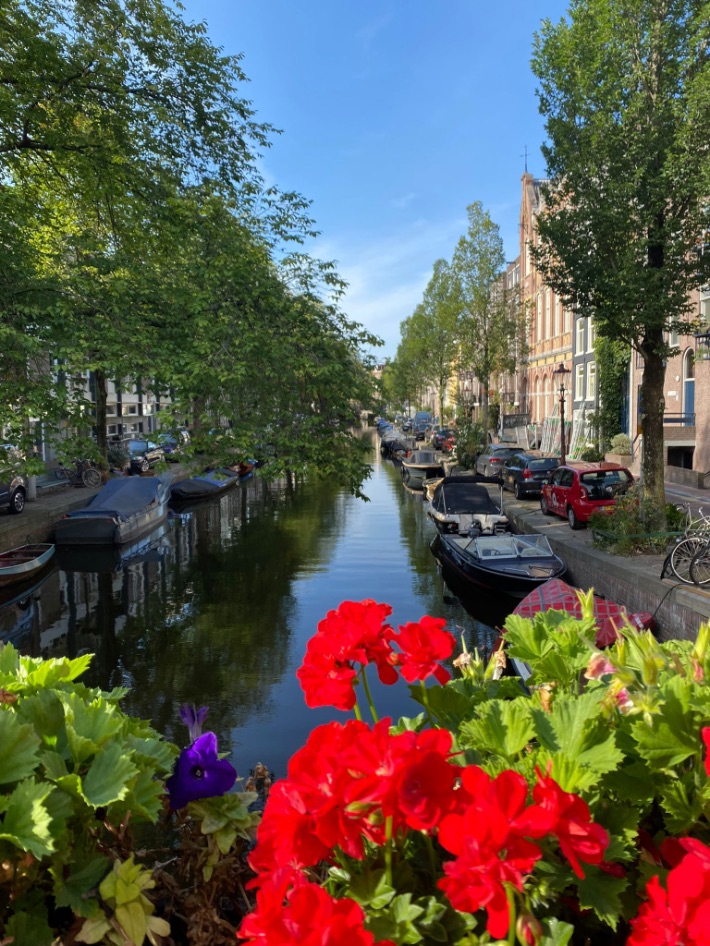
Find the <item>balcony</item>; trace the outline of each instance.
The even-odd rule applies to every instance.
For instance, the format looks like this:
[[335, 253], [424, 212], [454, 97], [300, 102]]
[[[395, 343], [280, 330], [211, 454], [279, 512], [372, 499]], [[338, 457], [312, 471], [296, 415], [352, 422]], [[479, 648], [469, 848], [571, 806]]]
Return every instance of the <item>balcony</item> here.
[[695, 427], [695, 412], [675, 413], [664, 412], [663, 419], [664, 426], [667, 425], [671, 425], [687, 427]]

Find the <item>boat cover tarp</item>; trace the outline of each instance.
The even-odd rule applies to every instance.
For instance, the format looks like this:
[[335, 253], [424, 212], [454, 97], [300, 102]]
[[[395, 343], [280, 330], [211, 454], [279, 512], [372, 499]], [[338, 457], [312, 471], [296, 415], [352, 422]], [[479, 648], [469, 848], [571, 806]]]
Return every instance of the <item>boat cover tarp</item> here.
[[171, 490], [171, 499], [192, 499], [220, 492], [233, 483], [239, 476], [238, 472], [223, 470], [212, 470], [180, 482], [174, 485]]
[[100, 516], [114, 516], [120, 520], [125, 521], [151, 505], [165, 502], [173, 478], [172, 474], [163, 474], [157, 477], [125, 476], [111, 480], [96, 494], [87, 507], [67, 513], [65, 518], [95, 517]]
[[486, 488], [471, 481], [465, 477], [450, 477], [444, 479], [437, 488], [437, 492], [443, 490], [446, 513], [455, 514], [467, 514], [500, 515], [500, 510], [491, 497]]
[[[559, 579], [551, 579], [532, 591], [516, 607], [512, 613], [531, 618], [535, 613], [552, 609], [564, 611], [577, 618], [582, 618], [581, 606], [576, 589]], [[630, 613], [624, 606], [600, 597], [594, 596], [594, 612], [597, 623], [596, 646], [601, 647], [610, 646], [617, 638], [615, 627], [623, 627], [625, 615], [633, 626], [639, 629], [649, 628], [653, 622], [653, 616], [647, 612]]]

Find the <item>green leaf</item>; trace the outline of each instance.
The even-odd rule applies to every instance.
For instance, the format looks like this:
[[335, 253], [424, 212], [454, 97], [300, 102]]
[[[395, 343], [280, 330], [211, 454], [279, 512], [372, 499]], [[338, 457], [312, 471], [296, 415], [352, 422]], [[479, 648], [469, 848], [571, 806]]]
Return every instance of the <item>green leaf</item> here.
[[0, 710], [0, 784], [8, 784], [29, 777], [33, 773], [38, 762], [38, 750], [40, 742], [32, 726], [21, 722], [12, 710]]
[[574, 932], [574, 927], [554, 917], [543, 921], [543, 936], [538, 945], [539, 946], [567, 946]]
[[490, 700], [479, 707], [479, 718], [461, 726], [462, 744], [497, 754], [508, 760], [514, 759], [528, 744], [535, 734], [529, 699], [520, 698], [513, 701]]
[[76, 937], [76, 941], [90, 944], [100, 943], [111, 928], [111, 925], [104, 915], [102, 915], [90, 918], [85, 921]]
[[127, 936], [130, 942], [139, 946], [143, 943], [147, 930], [147, 916], [145, 911], [141, 902], [135, 900], [117, 906], [115, 913], [116, 919]]
[[28, 851], [40, 860], [54, 851], [55, 845], [51, 830], [51, 818], [44, 802], [55, 789], [52, 785], [45, 783], [36, 783], [32, 780], [26, 780], [17, 785], [7, 800], [4, 817], [0, 825], [0, 838], [7, 840], [20, 849]]
[[621, 894], [627, 889], [629, 881], [625, 878], [614, 877], [595, 867], [584, 864], [585, 878], [578, 881], [579, 900], [581, 909], [591, 909], [600, 920], [615, 930], [622, 910]]
[[660, 694], [663, 701], [662, 715], [652, 717], [651, 726], [641, 717], [634, 721], [631, 733], [636, 740], [639, 755], [648, 761], [652, 769], [663, 769], [672, 774], [675, 766], [696, 754], [698, 750], [698, 736], [701, 720], [690, 708], [691, 685], [683, 678], [677, 675], [665, 681], [660, 689]]
[[684, 776], [665, 782], [660, 791], [660, 803], [666, 814], [666, 824], [669, 832], [675, 834], [686, 834], [693, 825], [701, 819], [704, 809], [702, 795], [697, 791], [692, 772]]
[[424, 912], [424, 908], [412, 903], [412, 895], [408, 893], [399, 895], [390, 901], [386, 910], [374, 917], [370, 917], [366, 924], [367, 929], [375, 935], [375, 939], [389, 939], [398, 944], [415, 944], [421, 942], [422, 937], [414, 922]]
[[109, 865], [108, 859], [103, 856], [98, 856], [79, 867], [72, 863], [68, 868], [63, 867], [60, 877], [55, 876], [55, 896], [57, 905], [70, 907], [78, 916], [94, 916], [98, 909], [98, 902], [88, 896], [98, 885], [107, 872]]
[[8, 937], [15, 938], [11, 941], [18, 946], [43, 946], [55, 942], [54, 934], [48, 925], [46, 915], [38, 913], [28, 913], [23, 911], [13, 912], [8, 920], [5, 931]]
[[117, 744], [113, 744], [106, 750], [99, 753], [93, 761], [90, 768], [83, 780], [83, 792], [88, 803], [97, 808], [107, 805], [124, 797], [128, 791], [127, 782], [137, 775], [138, 770], [129, 757], [124, 756], [121, 746]]
[[392, 886], [387, 883], [385, 870], [370, 870], [351, 878], [348, 888], [348, 895], [361, 905], [375, 911], [383, 909], [392, 899], [396, 891]]

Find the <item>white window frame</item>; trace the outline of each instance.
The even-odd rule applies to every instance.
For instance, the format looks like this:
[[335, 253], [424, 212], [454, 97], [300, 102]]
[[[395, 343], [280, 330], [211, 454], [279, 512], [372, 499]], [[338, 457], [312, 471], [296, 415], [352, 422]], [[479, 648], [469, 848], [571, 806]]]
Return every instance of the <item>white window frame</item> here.
[[589, 317], [587, 320], [587, 349], [588, 353], [593, 353], [596, 333], [596, 329], [593, 317]]
[[596, 361], [588, 361], [586, 369], [586, 400], [593, 402], [595, 401], [596, 393]]
[[576, 352], [582, 354], [585, 350], [585, 319], [579, 318], [576, 323]]
[[584, 365], [583, 363], [578, 363], [575, 368], [575, 400], [580, 401], [584, 400], [584, 384], [585, 380]]

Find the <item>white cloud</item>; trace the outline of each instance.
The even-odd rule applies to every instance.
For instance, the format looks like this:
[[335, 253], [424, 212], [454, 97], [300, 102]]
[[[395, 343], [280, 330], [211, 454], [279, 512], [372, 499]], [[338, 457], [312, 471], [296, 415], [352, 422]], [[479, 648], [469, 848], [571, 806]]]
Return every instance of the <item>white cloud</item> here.
[[434, 223], [420, 220], [373, 242], [349, 233], [330, 240], [319, 241], [308, 250], [315, 258], [336, 260], [338, 273], [349, 284], [340, 306], [348, 318], [360, 323], [386, 343], [378, 351], [380, 356], [394, 356], [400, 337], [399, 324], [411, 315], [421, 300], [437, 259], [450, 259], [456, 242], [465, 227], [465, 220], [459, 219]]

